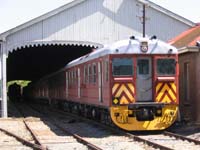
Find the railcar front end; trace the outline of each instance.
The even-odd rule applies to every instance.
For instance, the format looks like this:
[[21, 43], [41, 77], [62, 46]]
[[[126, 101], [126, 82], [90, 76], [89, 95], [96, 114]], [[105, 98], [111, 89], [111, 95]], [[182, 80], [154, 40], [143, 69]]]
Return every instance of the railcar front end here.
[[[163, 130], [167, 128], [173, 124], [177, 118], [179, 98], [178, 95], [178, 58], [176, 49], [172, 49], [167, 46], [154, 42], [151, 44], [149, 40], [145, 42], [138, 42], [139, 46], [134, 46], [131, 48], [134, 54], [114, 54], [110, 56], [111, 68], [111, 91], [112, 103], [110, 109], [110, 114], [113, 122], [119, 127], [123, 129], [131, 131], [140, 130]], [[155, 45], [157, 44], [157, 48]]]
[[64, 110], [101, 121], [104, 123], [111, 124], [113, 123], [117, 126], [125, 130], [134, 131], [141, 130], [164, 130], [173, 124], [177, 117], [179, 100], [178, 91], [178, 58], [177, 49], [167, 44], [156, 39], [138, 38], [134, 38], [126, 40], [119, 41], [110, 45], [106, 46], [80, 58], [78, 58], [67, 64], [66, 67], [42, 79], [36, 84], [30, 88], [30, 92], [35, 99], [47, 99], [50, 104], [54, 105], [58, 105]]

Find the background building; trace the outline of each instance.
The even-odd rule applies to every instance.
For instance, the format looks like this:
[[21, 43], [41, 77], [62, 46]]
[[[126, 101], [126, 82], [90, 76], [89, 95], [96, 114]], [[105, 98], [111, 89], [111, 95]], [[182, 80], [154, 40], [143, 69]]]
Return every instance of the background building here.
[[179, 92], [180, 94], [180, 109], [182, 120], [198, 123], [200, 123], [200, 71], [200, 26], [198, 23], [196, 26], [190, 29], [185, 31], [170, 41], [172, 45], [176, 46], [179, 50], [179, 54], [180, 78], [180, 82], [179, 80], [180, 86]]

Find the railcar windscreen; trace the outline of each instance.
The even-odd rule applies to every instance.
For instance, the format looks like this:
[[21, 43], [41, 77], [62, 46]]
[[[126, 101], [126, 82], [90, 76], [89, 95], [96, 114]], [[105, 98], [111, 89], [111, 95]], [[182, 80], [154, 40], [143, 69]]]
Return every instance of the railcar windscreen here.
[[131, 58], [113, 58], [112, 63], [113, 75], [116, 76], [126, 76], [133, 75], [133, 59]]
[[137, 63], [138, 74], [143, 75], [148, 75], [149, 73], [149, 60], [147, 59], [139, 59]]
[[160, 75], [175, 75], [176, 62], [175, 59], [157, 59], [157, 74]]

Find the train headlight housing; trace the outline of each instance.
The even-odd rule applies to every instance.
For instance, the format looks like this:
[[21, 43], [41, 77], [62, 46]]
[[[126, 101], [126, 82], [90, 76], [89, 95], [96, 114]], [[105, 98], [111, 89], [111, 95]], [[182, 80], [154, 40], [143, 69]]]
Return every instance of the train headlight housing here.
[[155, 116], [162, 116], [162, 109], [160, 108], [158, 109], [156, 109]]

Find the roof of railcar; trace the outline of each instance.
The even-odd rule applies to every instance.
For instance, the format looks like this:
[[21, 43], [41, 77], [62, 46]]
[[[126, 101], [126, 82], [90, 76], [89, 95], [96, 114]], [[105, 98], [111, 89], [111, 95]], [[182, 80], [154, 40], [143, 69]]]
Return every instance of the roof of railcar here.
[[[157, 39], [151, 39], [153, 40], [146, 38], [136, 38], [134, 39], [129, 39], [123, 40], [113, 43], [109, 45], [106, 45], [102, 48], [96, 49], [95, 51], [76, 59], [70, 62], [63, 68], [57, 71], [40, 79], [38, 83], [41, 81], [44, 81], [44, 79], [48, 79], [48, 78], [57, 74], [61, 72], [67, 68], [73, 67], [74, 66], [88, 61], [103, 56], [110, 54], [152, 54], [178, 54], [178, 50], [174, 47], [164, 42]], [[148, 51], [145, 53], [141, 52], [140, 45], [140, 43], [143, 41], [147, 41], [148, 43]]]
[[[76, 59], [70, 62], [66, 65], [66, 69], [67, 68], [83, 63], [96, 58], [110, 54], [151, 54], [177, 54], [177, 52], [178, 52], [176, 48], [164, 42], [157, 39], [139, 38], [136, 38], [132, 39], [128, 39], [119, 41], [109, 45], [106, 45], [102, 48], [100, 48], [86, 55]], [[141, 46], [141, 42], [148, 42], [148, 48], [147, 52], [142, 52], [140, 46]]]

